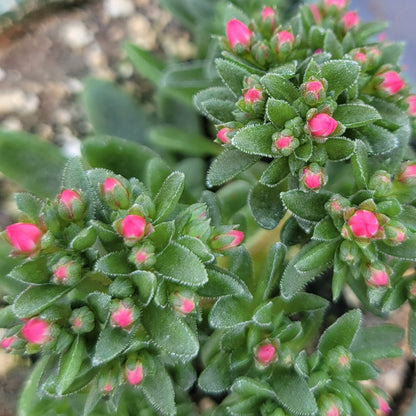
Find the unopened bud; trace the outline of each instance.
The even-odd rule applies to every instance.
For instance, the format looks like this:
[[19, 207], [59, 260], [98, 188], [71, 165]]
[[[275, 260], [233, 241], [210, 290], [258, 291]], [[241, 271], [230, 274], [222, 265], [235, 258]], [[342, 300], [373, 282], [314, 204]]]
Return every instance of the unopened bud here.
[[345, 32], [357, 27], [359, 24], [359, 19], [358, 15], [356, 11], [349, 11], [342, 17], [341, 22], [342, 24]]
[[377, 288], [386, 287], [389, 285], [389, 276], [385, 267], [381, 264], [374, 264], [376, 265], [371, 265], [367, 267], [366, 283], [371, 287]]
[[252, 56], [261, 67], [265, 67], [270, 61], [272, 56], [272, 51], [267, 41], [258, 41], [257, 42], [253, 44], [251, 52]]
[[38, 252], [43, 233], [36, 225], [28, 223], [16, 223], [6, 227], [5, 234], [6, 239], [11, 246], [16, 250], [11, 254], [24, 255], [32, 255]]
[[305, 130], [308, 134], [310, 134], [313, 138], [319, 142], [323, 142], [326, 141], [327, 137], [331, 135], [336, 129], [338, 125], [337, 121], [326, 113], [319, 113], [315, 115], [315, 116], [308, 120]]
[[37, 317], [35, 317], [28, 320], [24, 325], [21, 331], [23, 337], [30, 343], [38, 345], [43, 345], [51, 340], [51, 327], [49, 322], [45, 320], [41, 319]]
[[143, 365], [139, 359], [135, 357], [129, 357], [127, 360], [125, 367], [125, 373], [128, 384], [135, 386], [139, 385], [143, 379], [144, 375], [144, 372]]
[[129, 192], [125, 186], [121, 184], [121, 182], [116, 179], [112, 177], [108, 177], [104, 182], [101, 187], [104, 198], [110, 207], [114, 209], [129, 209]]
[[13, 348], [13, 344], [19, 339], [15, 336], [4, 337], [0, 342], [0, 347], [8, 351], [12, 350]]
[[231, 128], [225, 127], [218, 131], [217, 136], [218, 140], [223, 144], [227, 144], [231, 141], [228, 135], [228, 133], [229, 133], [233, 131]]
[[408, 103], [408, 114], [413, 117], [416, 117], [416, 95], [410, 95], [406, 100], [407, 105]]
[[252, 33], [246, 25], [240, 21], [236, 19], [231, 19], [227, 24], [226, 32], [228, 41], [232, 49], [237, 53], [242, 53], [249, 50], [250, 48]]
[[171, 304], [173, 309], [182, 315], [185, 316], [191, 313], [195, 308], [195, 302], [194, 293], [190, 291], [186, 290], [179, 290], [172, 293], [170, 297]]
[[386, 95], [392, 95], [396, 94], [400, 91], [406, 86], [404, 82], [397, 72], [393, 71], [387, 71], [376, 76], [379, 82], [376, 88], [380, 91]]
[[69, 319], [69, 323], [70, 323], [72, 331], [77, 334], [82, 334], [91, 332], [95, 326], [95, 318], [93, 312], [86, 306], [84, 306], [73, 310]]
[[53, 266], [53, 279], [54, 283], [58, 284], [67, 285], [71, 286], [78, 282], [81, 278], [81, 266], [79, 262], [69, 257], [64, 257], [59, 260], [59, 262]]
[[112, 301], [111, 309], [110, 322], [113, 327], [119, 327], [129, 331], [138, 317], [139, 313], [137, 307], [128, 299], [120, 301], [116, 300]]
[[120, 220], [116, 221], [113, 226], [124, 238], [125, 242], [129, 245], [133, 245], [144, 237], [146, 233], [146, 228], [147, 224], [145, 219], [143, 217], [138, 215], [131, 214]]
[[314, 163], [304, 168], [300, 176], [300, 181], [302, 188], [307, 191], [309, 190], [318, 191], [325, 184], [327, 180], [327, 176], [324, 169], [318, 165]]
[[399, 245], [406, 240], [407, 236], [407, 231], [405, 226], [398, 221], [392, 220], [387, 222], [388, 223], [384, 226], [385, 236], [385, 242], [391, 245]]
[[399, 182], [410, 185], [416, 185], [416, 162], [408, 162], [404, 163], [400, 172], [397, 178]]
[[237, 230], [231, 230], [220, 234], [212, 238], [211, 246], [213, 250], [220, 251], [224, 251], [238, 246], [242, 241], [244, 237], [244, 232]]
[[381, 170], [374, 173], [374, 175], [370, 179], [369, 184], [369, 188], [375, 191], [375, 196], [379, 197], [388, 195], [392, 189], [393, 185], [392, 186], [391, 176], [388, 172]]
[[156, 258], [153, 245], [149, 242], [146, 242], [136, 247], [134, 247], [129, 257], [129, 260], [136, 265], [137, 269], [144, 269], [152, 266], [156, 263]]
[[303, 98], [306, 104], [312, 107], [321, 102], [325, 100], [327, 84], [325, 80], [320, 80], [312, 78], [307, 82], [303, 83], [301, 86], [301, 90]]
[[62, 219], [69, 221], [77, 221], [83, 218], [85, 213], [86, 208], [85, 204], [81, 198], [80, 194], [74, 190], [64, 190], [57, 196], [58, 210], [59, 214]]
[[277, 132], [273, 134], [272, 139], [273, 143], [272, 148], [273, 151], [281, 154], [284, 156], [289, 156], [299, 145], [299, 141], [291, 133], [291, 131], [284, 130], [281, 132]]
[[256, 362], [258, 366], [262, 367], [266, 367], [273, 363], [278, 359], [276, 346], [272, 343], [267, 341], [262, 344], [257, 346], [254, 353]]
[[282, 30], [274, 35], [271, 41], [271, 43], [274, 47], [276, 51], [279, 55], [287, 55], [292, 50], [294, 42], [294, 37], [292, 33], [288, 31], [284, 30]]

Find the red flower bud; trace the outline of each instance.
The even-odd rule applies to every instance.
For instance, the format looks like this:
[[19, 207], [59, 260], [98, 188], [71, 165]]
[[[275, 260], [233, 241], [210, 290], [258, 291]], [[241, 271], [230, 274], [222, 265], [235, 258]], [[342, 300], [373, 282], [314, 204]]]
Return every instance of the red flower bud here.
[[351, 30], [353, 28], [359, 25], [359, 19], [356, 11], [350, 11], [346, 13], [341, 20], [342, 24], [343, 23], [345, 31]]
[[369, 211], [363, 210], [357, 210], [348, 221], [348, 224], [354, 236], [360, 238], [371, 238], [376, 234], [379, 229], [379, 224], [375, 214]]
[[17, 337], [15, 336], [9, 336], [11, 337], [7, 337], [3, 338], [1, 342], [0, 343], [0, 347], [6, 350], [10, 350], [11, 349], [13, 344], [17, 339]]
[[174, 291], [171, 296], [171, 302], [173, 309], [180, 313], [181, 315], [185, 316], [191, 313], [195, 308], [195, 301], [193, 297], [193, 293], [188, 291]]
[[136, 309], [134, 305], [127, 301], [114, 301], [112, 306], [112, 310], [110, 318], [111, 326], [118, 327], [129, 330], [135, 321], [137, 317], [137, 313]]
[[255, 356], [256, 362], [262, 366], [267, 366], [276, 361], [277, 357], [276, 348], [271, 342], [265, 344], [257, 346], [255, 353]]
[[6, 227], [6, 237], [8, 241], [15, 249], [16, 253], [21, 254], [32, 254], [37, 251], [43, 234], [42, 232], [36, 225], [28, 223], [16, 223]]
[[271, 7], [267, 6], [265, 7], [264, 7], [261, 13], [262, 20], [265, 20], [270, 18], [274, 18], [275, 14], [274, 10]]
[[314, 106], [325, 98], [326, 94], [326, 88], [320, 80], [313, 79], [301, 85], [302, 95], [306, 103], [310, 106]]
[[111, 177], [106, 179], [102, 185], [102, 192], [106, 201], [112, 209], [127, 209], [129, 206], [129, 193], [125, 186], [122, 185], [119, 181]]
[[416, 117], [416, 95], [412, 95], [407, 98], [406, 101], [408, 104], [409, 105], [408, 110], [408, 114], [413, 117]]
[[27, 321], [24, 325], [21, 331], [23, 336], [28, 342], [33, 344], [42, 345], [46, 343], [51, 340], [50, 333], [50, 324], [45, 320], [36, 317]]
[[138, 241], [144, 237], [145, 233], [146, 224], [146, 220], [142, 217], [137, 215], [128, 215], [122, 220], [121, 225], [121, 233], [125, 239], [132, 242], [134, 241]]
[[212, 248], [218, 251], [224, 251], [238, 246], [242, 241], [244, 237], [244, 232], [237, 230], [230, 230], [230, 231], [223, 233], [213, 237], [212, 242]]
[[68, 257], [63, 257], [53, 268], [53, 279], [56, 284], [71, 285], [77, 282], [81, 277], [81, 265], [77, 262]]
[[139, 385], [141, 381], [142, 381], [144, 376], [143, 367], [142, 363], [137, 359], [129, 359], [126, 364], [125, 368], [127, 381], [130, 385], [135, 386]]
[[388, 95], [392, 95], [398, 93], [403, 87], [404, 89], [405, 84], [401, 77], [399, 76], [397, 72], [393, 71], [388, 71], [377, 76], [382, 82], [376, 87], [380, 90], [388, 94]]
[[391, 410], [391, 409], [386, 399], [380, 395], [376, 394], [377, 406], [375, 410], [376, 410], [376, 415], [379, 416], [386, 416], [390, 414]]
[[84, 215], [85, 211], [85, 205], [80, 196], [79, 193], [73, 190], [64, 190], [57, 196], [58, 206], [58, 211], [60, 216], [64, 219], [69, 221], [74, 220], [76, 221], [81, 219]]
[[275, 46], [275, 48], [277, 52], [282, 51], [286, 52], [290, 51], [292, 47], [294, 42], [294, 38], [293, 34], [287, 31], [283, 30], [275, 35], [276, 48]]
[[217, 134], [217, 138], [219, 139], [221, 143], [226, 144], [230, 143], [230, 140], [228, 136], [227, 135], [228, 133], [233, 131], [233, 130], [227, 127], [223, 127], [225, 128], [220, 129]]
[[356, 52], [353, 57], [354, 60], [362, 64], [366, 62], [367, 59], [367, 55], [361, 52]]
[[307, 126], [310, 133], [313, 137], [322, 138], [326, 138], [334, 132], [338, 125], [337, 121], [327, 114], [323, 113], [319, 113], [309, 120]]
[[263, 100], [263, 96], [262, 91], [261, 91], [256, 88], [251, 88], [247, 90], [247, 91], [244, 95], [244, 101], [246, 104], [249, 103], [253, 104], [256, 102], [261, 101]]
[[403, 165], [402, 169], [397, 178], [399, 182], [402, 182], [406, 184], [410, 184], [411, 185], [416, 184], [416, 163], [408, 162]]
[[272, 138], [273, 142], [272, 150], [280, 153], [285, 156], [289, 156], [293, 151], [293, 150], [299, 146], [299, 142], [289, 131], [285, 131], [279, 132], [274, 134]]
[[304, 168], [301, 175], [300, 180], [305, 190], [311, 190], [318, 191], [326, 182], [326, 178], [325, 171], [316, 164], [311, 165]]
[[250, 46], [252, 33], [245, 24], [240, 21], [236, 19], [231, 19], [227, 24], [226, 32], [228, 40], [232, 49], [237, 52], [241, 52], [244, 50], [248, 50]]
[[367, 277], [366, 282], [370, 287], [376, 287], [376, 288], [388, 286], [389, 282], [389, 276], [384, 266], [380, 265], [376, 266], [370, 266], [368, 269], [368, 273]]

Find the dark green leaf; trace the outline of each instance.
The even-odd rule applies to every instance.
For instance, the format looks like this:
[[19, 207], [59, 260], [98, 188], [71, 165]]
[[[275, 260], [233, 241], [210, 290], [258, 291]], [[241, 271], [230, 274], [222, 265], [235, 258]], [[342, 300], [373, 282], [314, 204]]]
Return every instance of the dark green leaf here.
[[359, 130], [362, 135], [361, 139], [365, 140], [365, 142], [369, 145], [371, 154], [380, 155], [391, 152], [392, 150], [396, 148], [399, 142], [396, 136], [385, 128], [375, 125], [370, 125], [360, 128]]
[[264, 185], [273, 187], [278, 184], [287, 177], [290, 172], [288, 160], [285, 156], [280, 158], [274, 159], [263, 173], [259, 181]]
[[138, 298], [146, 307], [153, 297], [156, 290], [157, 282], [156, 276], [152, 272], [148, 271], [136, 271], [131, 274], [130, 277], [138, 289]]
[[277, 100], [273, 98], [269, 98], [267, 102], [266, 111], [267, 118], [278, 128], [280, 129], [284, 128], [286, 122], [294, 118], [298, 115], [296, 111], [288, 102], [281, 100]]
[[388, 255], [399, 259], [412, 261], [416, 261], [416, 238], [413, 237], [406, 240], [398, 246], [391, 246], [386, 244], [381, 241], [377, 242], [377, 248], [382, 252]]
[[234, 93], [237, 97], [241, 96], [243, 87], [243, 81], [246, 76], [250, 75], [249, 71], [236, 63], [228, 60], [218, 58], [215, 62], [217, 67], [218, 72], [220, 76], [224, 82]]
[[155, 198], [154, 201], [156, 213], [155, 223], [162, 220], [168, 216], [173, 210], [178, 202], [183, 190], [184, 184], [184, 174], [180, 172], [174, 172], [167, 177]]
[[17, 182], [26, 189], [31, 192], [42, 197], [53, 197], [60, 191], [61, 177], [66, 160], [62, 155], [60, 149], [56, 146], [48, 142], [42, 141], [36, 136], [21, 132], [10, 132], [0, 131], [0, 171], [9, 178]]
[[47, 267], [47, 260], [46, 256], [41, 256], [31, 260], [29, 260], [20, 265], [15, 267], [8, 275], [12, 278], [26, 283], [41, 284], [49, 282], [51, 279], [52, 274]]
[[122, 138], [143, 144], [146, 140], [146, 134], [148, 127], [148, 116], [138, 104], [134, 98], [112, 83], [107, 81], [95, 79], [88, 79], [85, 83], [82, 99], [87, 113], [88, 118], [94, 128], [96, 134], [108, 135]]
[[360, 310], [356, 309], [342, 315], [337, 321], [328, 328], [325, 331], [321, 337], [319, 342], [318, 349], [322, 354], [327, 354], [332, 349], [338, 346], [341, 346], [348, 350], [353, 342], [360, 328], [362, 319], [362, 315]]
[[334, 91], [336, 97], [343, 91], [351, 86], [357, 79], [360, 72], [360, 66], [357, 62], [350, 60], [332, 60], [321, 65], [321, 73], [322, 77], [328, 81], [328, 91]]
[[102, 323], [106, 322], [110, 309], [111, 296], [107, 294], [99, 292], [95, 292], [88, 294], [87, 299], [88, 304], [90, 305], [94, 313], [97, 317]]
[[197, 256], [188, 249], [176, 243], [171, 243], [163, 252], [158, 255], [156, 263], [154, 267], [164, 278], [188, 286], [201, 286], [208, 281], [207, 273], [203, 265]]
[[31, 194], [27, 193], [18, 193], [13, 197], [15, 197], [17, 208], [22, 212], [27, 215], [32, 222], [38, 223], [39, 219], [40, 212], [42, 208], [42, 201], [38, 198]]
[[378, 377], [378, 373], [373, 366], [366, 362], [360, 360], [354, 359], [352, 360], [351, 361], [351, 376], [353, 380], [368, 380], [375, 379]]
[[260, 80], [265, 87], [270, 96], [278, 100], [283, 100], [291, 103], [299, 97], [299, 93], [297, 88], [288, 80], [284, 77], [278, 74], [271, 73], [265, 76]]
[[198, 352], [199, 346], [197, 338], [188, 326], [169, 308], [164, 309], [157, 307], [150, 303], [143, 313], [142, 320], [143, 325], [155, 344], [167, 353], [173, 356], [187, 361], [194, 357]]
[[314, 233], [313, 234], [312, 239], [320, 241], [331, 241], [340, 238], [340, 232], [336, 228], [333, 223], [332, 219], [330, 217], [326, 217], [318, 223], [314, 229]]
[[228, 389], [232, 382], [232, 376], [230, 372], [229, 365], [228, 356], [224, 354], [220, 353], [215, 358], [204, 370], [201, 374], [198, 380], [199, 387], [205, 392], [214, 393], [220, 393]]
[[268, 383], [262, 381], [247, 377], [240, 377], [235, 380], [231, 388], [233, 392], [240, 394], [246, 397], [254, 396], [276, 400], [276, 394]]
[[355, 147], [355, 143], [351, 140], [343, 137], [336, 137], [332, 138], [328, 138], [325, 144], [325, 150], [327, 151], [328, 157], [331, 160], [337, 161], [341, 161], [349, 159], [352, 155], [354, 151]]
[[367, 189], [367, 185], [369, 177], [369, 171], [367, 150], [365, 144], [360, 140], [356, 140], [354, 153], [351, 159], [351, 164], [355, 181], [358, 188], [361, 189]]
[[256, 155], [272, 157], [276, 155], [272, 151], [272, 135], [276, 130], [274, 126], [270, 124], [264, 124], [260, 125], [248, 126], [239, 130], [232, 140], [233, 145], [243, 152]]
[[128, 256], [127, 252], [123, 251], [121, 252], [113, 252], [106, 255], [102, 257], [95, 263], [94, 270], [112, 276], [122, 275], [131, 273], [134, 269], [133, 265], [129, 262], [127, 258]]
[[336, 120], [340, 122], [347, 128], [353, 128], [360, 127], [373, 122], [380, 119], [381, 117], [377, 110], [373, 106], [362, 104], [354, 103], [356, 104], [348, 104], [338, 105], [333, 115]]
[[237, 149], [231, 148], [223, 151], [212, 163], [208, 172], [207, 178], [207, 182], [210, 187], [215, 186], [219, 186], [233, 178], [237, 175], [251, 166], [259, 160], [261, 156], [244, 153]]
[[204, 263], [210, 263], [214, 261], [214, 256], [211, 252], [209, 248], [199, 239], [195, 237], [187, 236], [183, 236], [177, 240], [178, 243], [189, 250], [196, 255], [197, 255], [200, 260]]
[[232, 297], [225, 297], [219, 299], [212, 308], [209, 317], [209, 322], [213, 328], [231, 328], [238, 325], [246, 325], [252, 320], [250, 311], [247, 307], [247, 300], [239, 299]]
[[343, 54], [343, 48], [332, 30], [327, 30], [324, 40], [324, 51], [325, 51], [331, 54], [332, 58], [337, 59], [338, 59], [342, 58]]

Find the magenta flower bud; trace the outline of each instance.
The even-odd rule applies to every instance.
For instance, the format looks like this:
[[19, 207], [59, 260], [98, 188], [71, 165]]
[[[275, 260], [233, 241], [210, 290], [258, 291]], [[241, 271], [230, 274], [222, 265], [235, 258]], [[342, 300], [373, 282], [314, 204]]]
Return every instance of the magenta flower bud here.
[[54, 283], [59, 284], [68, 285], [72, 285], [79, 281], [81, 277], [81, 266], [79, 263], [68, 257], [62, 257], [56, 265], [53, 266], [53, 279]]
[[230, 231], [220, 234], [212, 238], [212, 243], [211, 245], [214, 250], [219, 251], [224, 251], [238, 246], [242, 241], [244, 237], [244, 232], [237, 230], [230, 230]]
[[389, 95], [395, 94], [405, 87], [405, 83], [404, 82], [397, 72], [393, 71], [388, 71], [381, 74], [377, 75], [377, 78], [382, 82], [376, 86], [381, 91]]
[[265, 367], [271, 364], [277, 360], [277, 354], [276, 347], [271, 343], [269, 342], [258, 346], [257, 347], [255, 351], [255, 359], [258, 364], [260, 364], [260, 366]]
[[128, 384], [135, 386], [139, 385], [143, 379], [144, 376], [143, 365], [138, 358], [129, 358], [126, 363], [125, 369], [125, 373], [127, 380]]
[[301, 85], [302, 95], [304, 99], [306, 104], [310, 106], [314, 106], [318, 103], [325, 99], [326, 95], [326, 87], [321, 80], [313, 79]]
[[277, 18], [276, 13], [274, 9], [268, 6], [264, 7], [261, 13], [261, 18], [260, 29], [262, 33], [263, 34], [268, 38], [269, 38], [275, 29], [276, 25]]
[[0, 347], [6, 350], [11, 350], [14, 342], [18, 339], [16, 336], [9, 336], [11, 337], [6, 337], [2, 339], [0, 343]]
[[413, 117], [416, 117], [416, 95], [410, 95], [406, 100], [407, 104], [409, 105], [408, 110], [408, 114]]
[[342, 410], [342, 403], [339, 398], [332, 394], [322, 396], [319, 400], [318, 404], [319, 410], [319, 415], [328, 416], [343, 416]]
[[249, 50], [251, 42], [252, 33], [246, 25], [240, 21], [236, 19], [232, 19], [227, 23], [226, 32], [228, 41], [231, 47], [235, 52], [240, 53], [246, 50]]
[[387, 272], [385, 267], [383, 265], [379, 264], [380, 265], [372, 265], [368, 267], [367, 275], [366, 280], [367, 285], [371, 287], [379, 288], [388, 286], [389, 284], [389, 276]]
[[402, 168], [397, 178], [399, 182], [400, 182], [411, 185], [415, 185], [416, 183], [416, 162], [406, 162], [402, 167]]
[[83, 218], [85, 211], [85, 203], [83, 202], [79, 193], [73, 190], [64, 190], [57, 196], [58, 208], [58, 212], [61, 217], [65, 220], [70, 221], [77, 221]]
[[195, 308], [196, 305], [193, 292], [184, 290], [180, 291], [176, 291], [172, 293], [170, 299], [173, 309], [183, 316], [189, 315]]
[[375, 171], [374, 175], [370, 179], [369, 184], [369, 188], [375, 191], [375, 196], [385, 196], [389, 194], [393, 187], [390, 174], [386, 171], [379, 170], [381, 171]]
[[45, 320], [36, 317], [27, 321], [22, 328], [21, 332], [24, 338], [30, 343], [39, 345], [43, 345], [47, 343], [47, 342], [51, 340], [51, 332], [50, 323]]
[[108, 177], [104, 182], [101, 187], [103, 196], [110, 207], [114, 209], [129, 209], [129, 192], [126, 187], [122, 185], [119, 181], [112, 177]]
[[397, 221], [391, 220], [384, 227], [385, 232], [386, 240], [385, 242], [391, 245], [399, 245], [406, 240], [407, 236], [406, 235], [406, 229], [404, 225]]
[[318, 113], [312, 118], [308, 121], [307, 125], [307, 129], [310, 135], [316, 138], [325, 139], [333, 133], [336, 129], [338, 124], [337, 121], [327, 114], [323, 113]]
[[95, 318], [94, 313], [86, 306], [84, 306], [73, 310], [69, 319], [69, 322], [74, 333], [78, 334], [82, 334], [90, 332], [94, 329], [95, 325]]
[[322, 19], [320, 11], [317, 5], [314, 4], [310, 4], [309, 7], [312, 13], [315, 23], [319, 25], [321, 23]]
[[359, 22], [359, 18], [357, 12], [355, 11], [349, 11], [342, 17], [341, 22], [343, 24], [345, 31], [348, 31], [358, 26]]
[[275, 47], [276, 52], [288, 53], [292, 49], [294, 41], [294, 37], [293, 34], [287, 31], [283, 30], [284, 31], [279, 32], [274, 36], [273, 43]]
[[263, 96], [262, 91], [256, 88], [251, 88], [247, 90], [244, 95], [244, 101], [246, 104], [249, 103], [253, 105], [255, 103], [263, 100]]
[[127, 241], [131, 242], [135, 242], [141, 240], [145, 235], [146, 224], [146, 220], [142, 217], [137, 215], [128, 215], [121, 221], [121, 234]]
[[327, 179], [324, 169], [320, 167], [316, 164], [312, 164], [304, 168], [301, 174], [300, 179], [301, 185], [304, 190], [309, 190], [318, 191], [326, 183]]
[[230, 143], [230, 139], [227, 134], [233, 131], [233, 129], [226, 127], [224, 127], [218, 131], [217, 136], [218, 139], [221, 143], [226, 144]]
[[22, 254], [29, 255], [33, 254], [38, 251], [43, 233], [36, 225], [28, 223], [16, 223], [6, 227], [5, 235], [7, 240], [12, 247], [14, 247], [16, 254]]
[[274, 19], [275, 15], [275, 12], [271, 7], [267, 6], [265, 7], [264, 7], [261, 13], [261, 17], [263, 21], [269, 19]]
[[354, 236], [358, 238], [370, 238], [374, 236], [378, 232], [379, 228], [379, 224], [377, 218], [375, 214], [369, 211], [365, 210], [357, 210], [351, 217], [348, 221], [348, 225], [350, 228]]
[[338, 9], [342, 9], [346, 7], [347, 3], [347, 0], [324, 0], [324, 6], [327, 8], [334, 6]]
[[124, 329], [129, 330], [138, 317], [138, 312], [136, 308], [133, 303], [127, 300], [121, 301], [115, 300], [112, 304], [112, 311], [110, 317], [110, 322], [113, 327], [119, 327]]
[[345, 209], [350, 208], [351, 205], [349, 200], [344, 197], [340, 195], [336, 194], [337, 195], [332, 196], [326, 204], [325, 207], [327, 211], [335, 217], [342, 217], [345, 210]]
[[272, 139], [273, 141], [272, 150], [281, 154], [284, 156], [289, 156], [293, 151], [295, 149], [299, 146], [299, 141], [293, 136], [289, 130], [283, 130], [282, 132], [278, 132], [273, 135]]
[[144, 268], [153, 266], [156, 262], [156, 258], [154, 252], [154, 248], [152, 244], [146, 242], [137, 247], [134, 247], [129, 258], [130, 261], [135, 264], [138, 269], [142, 269]]
[[361, 52], [356, 52], [353, 56], [353, 58], [355, 61], [360, 63], [363, 64], [367, 61], [367, 55]]
[[388, 403], [381, 395], [377, 396], [378, 405], [378, 409], [376, 409], [377, 415], [378, 416], [386, 416], [390, 414], [391, 410], [391, 409]]

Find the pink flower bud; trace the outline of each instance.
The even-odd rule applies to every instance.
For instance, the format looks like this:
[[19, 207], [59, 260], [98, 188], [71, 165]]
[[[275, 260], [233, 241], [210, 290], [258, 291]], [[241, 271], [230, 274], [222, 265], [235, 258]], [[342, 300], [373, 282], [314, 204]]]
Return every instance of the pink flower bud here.
[[102, 192], [106, 201], [112, 209], [127, 209], [129, 206], [129, 193], [125, 186], [122, 185], [119, 181], [114, 178], [110, 177], [105, 180], [102, 186]]
[[128, 215], [122, 220], [121, 227], [121, 232], [124, 238], [131, 241], [137, 241], [143, 238], [145, 234], [146, 222], [144, 218], [140, 216], [136, 215]]
[[244, 237], [244, 232], [237, 230], [232, 230], [218, 235], [212, 238], [212, 248], [218, 251], [224, 251], [238, 246], [242, 241]]
[[189, 291], [174, 291], [171, 296], [171, 302], [173, 309], [182, 315], [185, 316], [191, 313], [195, 309], [195, 305], [194, 294]]
[[362, 64], [366, 62], [367, 58], [367, 55], [361, 52], [358, 52], [354, 54], [353, 59], [358, 62]]
[[53, 281], [57, 284], [71, 285], [77, 282], [81, 277], [81, 265], [77, 262], [68, 257], [63, 257], [53, 268]]
[[230, 143], [230, 139], [228, 138], [227, 134], [233, 131], [233, 130], [227, 127], [223, 127], [225, 128], [220, 129], [217, 134], [217, 138], [219, 139], [221, 143], [226, 144]]
[[308, 166], [303, 169], [300, 180], [305, 190], [311, 190], [318, 191], [326, 182], [326, 178], [325, 171], [316, 164], [312, 164], [311, 166]]
[[17, 337], [15, 336], [9, 336], [11, 337], [7, 337], [3, 338], [1, 342], [0, 343], [0, 347], [6, 350], [10, 350], [11, 349], [13, 344], [17, 339]]
[[325, 416], [341, 416], [341, 414], [338, 408], [334, 403], [325, 413]]
[[127, 329], [132, 325], [135, 320], [135, 314], [134, 307], [126, 304], [121, 301], [116, 303], [118, 303], [118, 307], [112, 312], [110, 317], [112, 326]]
[[378, 37], [378, 41], [380, 42], [384, 42], [387, 38], [387, 34], [384, 32], [383, 32], [379, 34]]
[[33, 344], [42, 345], [46, 343], [51, 340], [50, 333], [50, 324], [45, 320], [36, 317], [27, 321], [24, 325], [21, 331], [23, 336], [28, 342]]
[[416, 163], [406, 162], [402, 168], [402, 169], [397, 178], [399, 182], [405, 183], [408, 184], [415, 184], [416, 182]]
[[356, 11], [350, 11], [346, 13], [341, 20], [344, 26], [344, 28], [346, 31], [350, 30], [355, 27], [358, 26], [359, 22], [359, 19]]
[[406, 240], [406, 229], [404, 225], [397, 221], [391, 220], [385, 225], [384, 230], [385, 228], [386, 242], [392, 245], [399, 245]]
[[375, 408], [377, 416], [386, 416], [390, 414], [391, 410], [391, 409], [388, 403], [381, 395], [377, 395], [377, 401], [378, 407], [376, 410]]
[[143, 269], [143, 268], [152, 266], [156, 263], [156, 258], [154, 252], [154, 248], [152, 244], [147, 241], [139, 246], [134, 247], [130, 256], [129, 255], [129, 260], [136, 265], [137, 269]]
[[385, 268], [381, 265], [379, 266], [370, 266], [368, 270], [368, 275], [366, 281], [366, 282], [369, 286], [378, 288], [387, 286], [389, 283], [389, 276]]
[[302, 94], [305, 101], [309, 106], [314, 106], [325, 98], [326, 94], [326, 89], [322, 82], [318, 80], [311, 80], [301, 85]]
[[252, 104], [258, 101], [262, 100], [262, 92], [259, 90], [255, 88], [251, 88], [247, 90], [247, 91], [244, 95], [244, 99], [245, 103], [250, 103]]
[[6, 227], [6, 236], [8, 241], [15, 249], [17, 253], [26, 254], [30, 254], [34, 253], [38, 249], [43, 233], [36, 225], [28, 223], [16, 223]]
[[399, 76], [397, 72], [393, 71], [388, 71], [377, 76], [377, 77], [383, 81], [376, 87], [389, 95], [397, 94], [403, 87], [404, 89], [405, 84], [401, 77]]
[[338, 9], [342, 9], [342, 8], [346, 7], [347, 1], [348, 0], [324, 0], [324, 5], [328, 8], [333, 5], [337, 7]]
[[379, 224], [375, 214], [369, 211], [365, 210], [357, 210], [348, 221], [348, 224], [354, 236], [358, 238], [370, 238], [374, 236], [378, 232], [379, 228]]
[[74, 220], [76, 221], [81, 219], [84, 215], [85, 211], [85, 205], [80, 196], [79, 193], [73, 190], [64, 190], [57, 196], [58, 206], [58, 211], [60, 216], [64, 219], [69, 221]]
[[294, 38], [293, 34], [287, 31], [283, 30], [276, 35], [277, 38], [276, 49], [277, 52], [281, 51], [283, 47], [284, 48], [290, 50], [294, 42]]
[[413, 117], [416, 117], [416, 95], [412, 95], [407, 98], [406, 101], [408, 104], [409, 105], [408, 110], [408, 114]]
[[327, 114], [323, 113], [319, 113], [308, 121], [308, 129], [313, 137], [327, 138], [329, 136], [334, 132], [338, 125], [337, 121]]
[[274, 18], [275, 14], [274, 10], [271, 7], [267, 6], [265, 7], [264, 7], [261, 13], [262, 20], [265, 20], [269, 18]]
[[127, 380], [130, 385], [135, 386], [139, 385], [141, 381], [142, 381], [144, 376], [143, 371], [143, 366], [141, 362], [137, 360], [129, 360], [126, 366], [126, 376]]
[[104, 385], [103, 388], [103, 392], [108, 393], [110, 393], [113, 389], [113, 387], [111, 383], [108, 383]]
[[252, 33], [245, 24], [240, 21], [236, 19], [231, 19], [227, 24], [226, 32], [228, 40], [232, 49], [237, 52], [241, 51], [245, 49], [248, 50], [250, 46]]
[[255, 353], [255, 358], [258, 363], [263, 366], [267, 366], [275, 361], [277, 357], [276, 350], [275, 346], [271, 343], [266, 343], [268, 344], [264, 344], [257, 347]]
[[95, 325], [95, 317], [93, 312], [86, 306], [81, 307], [73, 310], [69, 319], [69, 322], [72, 328], [73, 332], [77, 334], [81, 334], [90, 332], [94, 329]]
[[276, 152], [280, 153], [284, 156], [289, 156], [293, 151], [293, 150], [299, 146], [299, 141], [292, 135], [290, 130], [283, 130], [282, 132], [278, 132], [272, 135], [272, 139], [273, 141], [272, 150]]
[[322, 19], [321, 16], [320, 11], [317, 5], [313, 4], [310, 4], [309, 7], [312, 13], [316, 24], [320, 24]]

